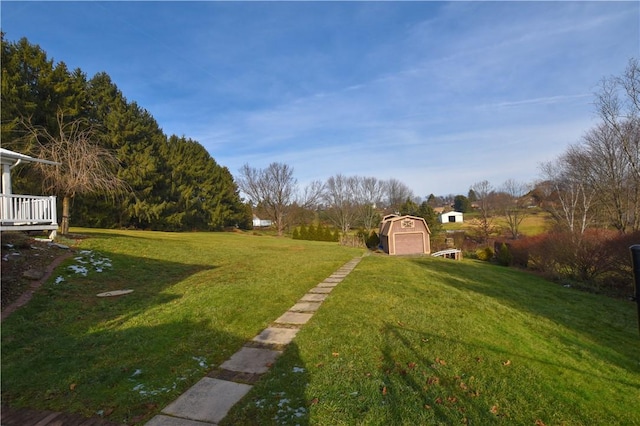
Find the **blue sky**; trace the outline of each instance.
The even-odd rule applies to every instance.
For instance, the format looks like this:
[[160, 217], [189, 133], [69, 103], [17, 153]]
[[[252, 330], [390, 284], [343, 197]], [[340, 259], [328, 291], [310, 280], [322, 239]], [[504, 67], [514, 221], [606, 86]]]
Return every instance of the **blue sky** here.
[[622, 73], [630, 58], [640, 56], [640, 2], [119, 2], [1, 2], [1, 24], [8, 40], [16, 41], [23, 37], [43, 48], [54, 62], [64, 61], [70, 69], [81, 68], [89, 77], [104, 70], [129, 101], [135, 101], [153, 115], [165, 133], [188, 137], [201, 143], [217, 162], [236, 174], [244, 163], [261, 168], [276, 160], [292, 166], [301, 185], [313, 180], [323, 180], [337, 173], [400, 179], [419, 196], [467, 193], [471, 184], [485, 179], [498, 188], [507, 178], [529, 183], [539, 177], [539, 163], [555, 159], [597, 122], [592, 97], [601, 78]]

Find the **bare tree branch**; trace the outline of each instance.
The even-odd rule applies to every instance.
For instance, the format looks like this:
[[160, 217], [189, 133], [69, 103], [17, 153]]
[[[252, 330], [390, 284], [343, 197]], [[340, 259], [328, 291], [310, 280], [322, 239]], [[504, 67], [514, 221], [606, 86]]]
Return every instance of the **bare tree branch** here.
[[58, 134], [51, 134], [46, 128], [39, 126], [33, 126], [28, 119], [23, 119], [22, 123], [27, 131], [27, 137], [34, 148], [35, 154], [38, 158], [46, 159], [61, 163], [56, 167], [46, 166], [38, 163], [36, 166], [43, 177], [43, 190], [51, 192], [63, 198], [63, 211], [61, 229], [62, 234], [68, 233], [70, 200], [79, 194], [96, 194], [115, 195], [126, 191], [129, 187], [124, 181], [117, 177], [118, 161], [113, 153], [94, 142], [96, 138], [96, 131], [92, 124], [86, 120], [78, 119], [65, 123], [63, 111], [58, 111], [57, 118]]

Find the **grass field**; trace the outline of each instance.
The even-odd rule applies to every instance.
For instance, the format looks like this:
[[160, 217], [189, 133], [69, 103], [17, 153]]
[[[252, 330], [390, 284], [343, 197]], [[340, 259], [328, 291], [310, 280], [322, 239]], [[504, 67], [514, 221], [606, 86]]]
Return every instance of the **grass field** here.
[[[370, 255], [336, 289], [267, 374], [225, 420], [226, 425], [253, 424], [347, 425], [352, 424], [462, 424], [585, 425], [640, 424], [640, 344], [634, 304], [567, 289], [518, 271], [473, 261], [458, 262], [435, 258]], [[2, 401], [11, 405], [79, 412], [89, 416], [100, 412], [112, 420], [143, 423], [284, 312], [308, 290], [362, 251], [331, 244], [243, 234], [196, 233], [182, 234], [80, 230], [92, 237], [81, 242], [81, 249], [92, 250], [58, 270], [30, 304], [2, 323]], [[96, 299], [98, 291], [132, 288], [133, 294], [113, 299]], [[73, 263], [88, 268], [87, 276], [65, 269]]]
[[[2, 323], [2, 403], [17, 406], [77, 412], [89, 416], [101, 413], [114, 420], [132, 423], [144, 421], [160, 410], [215, 366], [220, 364], [291, 306], [309, 289], [362, 251], [344, 248], [330, 243], [318, 243], [231, 233], [176, 233], [73, 230], [91, 237], [81, 242], [80, 248], [91, 252], [78, 252], [77, 258], [65, 263], [26, 307], [16, 312]], [[118, 289], [133, 289], [134, 293], [116, 298], [97, 298], [95, 294]]]
[[474, 261], [459, 262], [429, 258], [397, 258], [370, 256], [341, 284], [302, 331], [272, 371], [227, 418], [225, 424], [289, 424], [338, 425], [361, 424], [385, 425], [452, 424], [587, 425], [640, 424], [640, 364], [638, 331], [634, 307], [630, 302], [601, 298], [567, 289], [513, 270]]
[[[553, 221], [549, 213], [538, 209], [532, 209], [525, 217], [519, 227], [519, 234], [526, 236], [534, 236], [548, 231], [553, 226]], [[447, 223], [443, 224], [443, 229], [448, 230], [468, 230], [472, 228], [471, 220], [479, 218], [479, 213], [465, 213], [463, 223]], [[503, 235], [509, 235], [509, 228], [505, 217], [498, 216], [493, 219], [493, 225], [501, 229]]]

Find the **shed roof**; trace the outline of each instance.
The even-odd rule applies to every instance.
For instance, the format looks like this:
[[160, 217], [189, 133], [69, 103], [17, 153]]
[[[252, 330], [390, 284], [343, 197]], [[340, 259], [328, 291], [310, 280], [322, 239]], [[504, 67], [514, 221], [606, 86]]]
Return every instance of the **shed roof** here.
[[392, 223], [406, 219], [410, 219], [420, 221], [423, 223], [426, 229], [429, 234], [431, 233], [429, 228], [424, 218], [416, 216], [408, 215], [401, 216], [395, 215], [386, 215], [381, 222], [380, 233], [382, 235], [387, 235], [391, 227]]

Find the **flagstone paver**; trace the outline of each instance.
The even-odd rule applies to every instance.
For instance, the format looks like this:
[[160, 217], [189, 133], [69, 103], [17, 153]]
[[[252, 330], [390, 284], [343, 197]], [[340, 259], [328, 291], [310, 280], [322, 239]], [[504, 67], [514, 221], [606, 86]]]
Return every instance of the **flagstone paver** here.
[[156, 416], [150, 421], [146, 423], [146, 426], [205, 426], [216, 425], [213, 423], [207, 422], [203, 422], [192, 420], [185, 419], [163, 415]]
[[310, 320], [314, 313], [304, 313], [287, 311], [281, 316], [275, 320], [275, 323], [288, 324], [292, 324], [301, 325], [305, 324]]
[[275, 361], [282, 352], [268, 349], [258, 348], [243, 347], [220, 366], [221, 369], [256, 374], [262, 374], [267, 372], [269, 368]]
[[300, 300], [300, 302], [320, 302], [325, 300], [326, 299], [328, 295], [324, 294], [322, 294], [306, 293]]
[[333, 287], [325, 287], [317, 286], [309, 291], [309, 293], [318, 294], [326, 294], [330, 293], [333, 289]]
[[297, 303], [289, 309], [289, 311], [300, 312], [314, 312], [318, 310], [321, 305], [321, 302], [300, 302], [298, 303]]
[[331, 288], [335, 287], [340, 283], [328, 282], [323, 281], [316, 286], [319, 287], [331, 287]]
[[223, 419], [231, 408], [248, 393], [252, 386], [244, 384], [237, 383], [205, 377], [189, 389], [177, 399], [162, 410], [162, 413], [186, 419], [213, 423], [217, 423]]
[[289, 328], [269, 327], [261, 332], [260, 334], [252, 339], [253, 341], [261, 343], [279, 345], [286, 345], [290, 343], [293, 339], [299, 330], [298, 328]]

